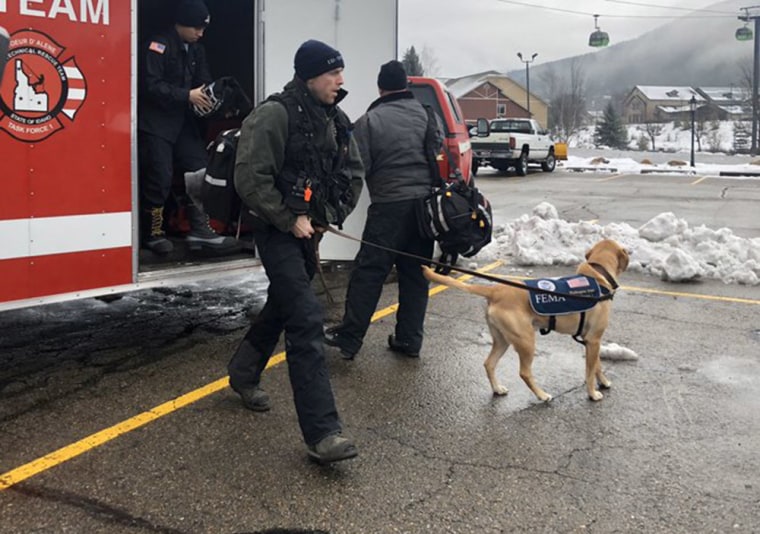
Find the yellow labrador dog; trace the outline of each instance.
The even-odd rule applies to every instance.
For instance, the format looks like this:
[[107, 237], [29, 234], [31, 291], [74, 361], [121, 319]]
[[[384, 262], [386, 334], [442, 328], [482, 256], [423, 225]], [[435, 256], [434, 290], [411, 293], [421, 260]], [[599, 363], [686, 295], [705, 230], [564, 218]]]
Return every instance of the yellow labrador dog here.
[[[487, 301], [486, 319], [493, 339], [492, 348], [484, 364], [494, 395], [506, 395], [509, 390], [497, 381], [495, 370], [499, 361], [510, 345], [514, 346], [520, 361], [520, 377], [540, 401], [550, 401], [553, 397], [537, 385], [532, 373], [532, 364], [535, 352], [536, 329], [555, 330], [560, 333], [573, 335], [584, 343], [586, 355], [586, 385], [589, 398], [595, 401], [601, 400], [603, 395], [597, 388], [597, 382], [603, 388], [611, 388], [611, 382], [602, 372], [600, 361], [601, 339], [608, 324], [612, 300], [602, 300], [584, 312], [553, 316], [538, 315], [532, 306], [530, 292], [525, 288], [499, 284], [487, 286], [463, 283], [453, 278], [436, 273], [427, 266], [423, 266], [424, 275], [428, 280], [486, 297]], [[586, 261], [577, 268], [576, 274], [594, 279], [603, 293], [613, 294], [618, 285], [616, 279], [628, 267], [629, 253], [613, 240], [605, 239], [595, 244], [586, 254]], [[569, 287], [585, 284], [594, 285], [593, 281], [577, 275]], [[537, 293], [539, 300], [557, 300], [556, 296], [546, 293]], [[549, 289], [555, 285], [548, 280], [541, 280], [544, 284], [543, 290]]]

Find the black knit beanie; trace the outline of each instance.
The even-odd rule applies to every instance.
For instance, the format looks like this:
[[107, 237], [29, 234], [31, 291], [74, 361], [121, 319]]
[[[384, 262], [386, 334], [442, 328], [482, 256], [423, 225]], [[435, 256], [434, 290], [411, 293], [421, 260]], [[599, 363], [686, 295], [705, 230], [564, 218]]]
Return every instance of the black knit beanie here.
[[381, 66], [377, 81], [378, 89], [389, 91], [406, 90], [408, 84], [406, 71], [402, 63], [396, 60], [392, 60]]
[[299, 47], [295, 55], [294, 62], [294, 67], [296, 75], [301, 79], [305, 81], [337, 68], [344, 68], [344, 63], [341, 53], [328, 45], [318, 40], [308, 40]]
[[198, 28], [209, 26], [210, 21], [210, 15], [207, 7], [202, 0], [182, 0], [176, 9], [175, 22], [183, 26]]

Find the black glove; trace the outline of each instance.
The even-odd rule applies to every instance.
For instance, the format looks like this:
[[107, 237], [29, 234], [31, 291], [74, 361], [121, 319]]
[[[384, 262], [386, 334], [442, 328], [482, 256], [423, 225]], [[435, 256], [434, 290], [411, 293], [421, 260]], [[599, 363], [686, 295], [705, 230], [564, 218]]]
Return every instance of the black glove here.
[[451, 272], [451, 268], [456, 262], [458, 258], [458, 254], [454, 253], [442, 252], [435, 269], [434, 271], [439, 274], [443, 275], [447, 275]]

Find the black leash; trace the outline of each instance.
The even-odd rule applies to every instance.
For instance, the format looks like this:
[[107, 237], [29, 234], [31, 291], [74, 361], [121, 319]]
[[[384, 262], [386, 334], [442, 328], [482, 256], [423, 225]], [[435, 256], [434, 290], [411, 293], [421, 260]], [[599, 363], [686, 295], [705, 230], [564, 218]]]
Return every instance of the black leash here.
[[[524, 284], [491, 275], [452, 265], [446, 264], [424, 257], [405, 252], [400, 251], [378, 244], [372, 243], [345, 233], [331, 226], [327, 226], [327, 231], [343, 238], [371, 246], [382, 250], [414, 259], [424, 264], [451, 270], [476, 277], [485, 279], [493, 282], [539, 293], [548, 294], [560, 297], [582, 300], [598, 302], [610, 300], [614, 297], [614, 292], [609, 292], [598, 297], [568, 294], [544, 289], [536, 287], [532, 288]], [[602, 268], [603, 274], [608, 281], [612, 279], [613, 290], [617, 289], [618, 285], [607, 271]], [[592, 264], [596, 270], [595, 264]]]

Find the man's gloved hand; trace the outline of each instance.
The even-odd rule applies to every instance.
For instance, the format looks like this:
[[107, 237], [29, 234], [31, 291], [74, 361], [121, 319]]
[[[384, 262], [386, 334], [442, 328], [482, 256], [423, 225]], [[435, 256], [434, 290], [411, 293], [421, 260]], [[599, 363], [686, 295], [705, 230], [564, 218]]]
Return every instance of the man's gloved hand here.
[[442, 252], [442, 253], [438, 261], [440, 265], [436, 265], [434, 271], [439, 274], [445, 275], [449, 275], [452, 269], [450, 268], [457, 262], [458, 254], [454, 253]]
[[211, 111], [213, 104], [206, 94], [203, 91], [205, 86], [201, 86], [190, 90], [189, 95], [189, 101], [191, 105], [195, 106], [200, 109], [203, 113], [207, 113]]
[[299, 215], [293, 225], [291, 231], [295, 237], [299, 238], [303, 238], [310, 239], [313, 235], [315, 231], [308, 216], [306, 215]]

